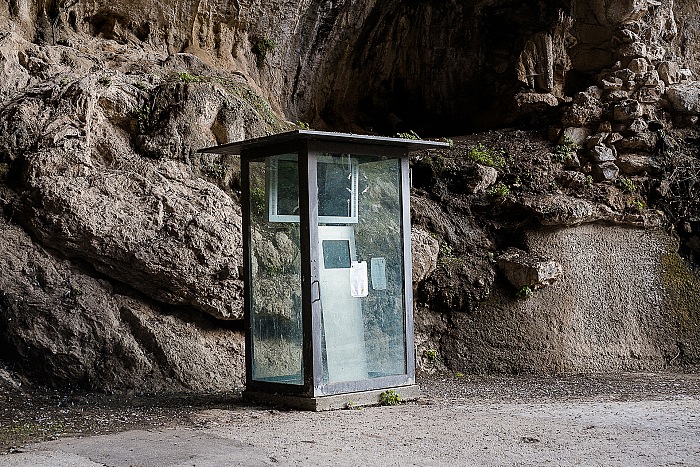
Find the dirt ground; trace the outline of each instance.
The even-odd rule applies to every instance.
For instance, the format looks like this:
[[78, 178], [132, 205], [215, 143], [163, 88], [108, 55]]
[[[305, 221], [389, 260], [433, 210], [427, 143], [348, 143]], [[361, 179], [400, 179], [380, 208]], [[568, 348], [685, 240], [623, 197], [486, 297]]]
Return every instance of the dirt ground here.
[[0, 457], [0, 466], [154, 466], [187, 465], [201, 466], [242, 465], [427, 465], [700, 465], [700, 372], [679, 372], [561, 377], [443, 376], [424, 376], [419, 379], [423, 394], [419, 401], [392, 406], [314, 413], [246, 405], [238, 394], [156, 397], [125, 397], [53, 392], [13, 394], [0, 403], [0, 435], [3, 453]]

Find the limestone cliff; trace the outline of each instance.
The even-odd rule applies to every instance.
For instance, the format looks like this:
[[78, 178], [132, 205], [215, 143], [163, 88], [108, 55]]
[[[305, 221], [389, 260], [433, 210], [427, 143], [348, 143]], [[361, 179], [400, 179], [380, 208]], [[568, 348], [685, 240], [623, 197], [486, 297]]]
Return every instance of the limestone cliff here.
[[[501, 133], [519, 144], [515, 147], [483, 136], [484, 143], [505, 153], [508, 162], [495, 168], [468, 158], [478, 139], [461, 140], [451, 152], [419, 155], [414, 161], [415, 279], [419, 351], [438, 348], [441, 361], [454, 370], [495, 371], [580, 371], [661, 367], [671, 361], [696, 361], [698, 324], [695, 295], [683, 302], [684, 290], [696, 290], [695, 278], [676, 254], [677, 244], [661, 230], [638, 230], [665, 225], [677, 228], [688, 256], [699, 250], [696, 189], [681, 175], [693, 172], [696, 147], [692, 136], [700, 111], [698, 83], [700, 16], [696, 2], [663, 0], [517, 2], [510, 0], [390, 1], [155, 1], [11, 0], [0, 3], [0, 344], [3, 363], [48, 383], [104, 390], [227, 390], [242, 383], [241, 285], [239, 171], [236, 159], [195, 153], [198, 148], [281, 131], [300, 119], [318, 128], [393, 134], [408, 129], [443, 136], [508, 125], [534, 125], [552, 135], [557, 147], [533, 133]], [[565, 278], [528, 302], [516, 301], [494, 258], [511, 246], [544, 256], [559, 256]], [[605, 290], [575, 286], [611, 269], [620, 272], [604, 278]], [[601, 252], [618, 251], [609, 262], [597, 262], [589, 240], [601, 236]], [[640, 275], [623, 274], [640, 263]], [[561, 305], [547, 310], [541, 300]]]

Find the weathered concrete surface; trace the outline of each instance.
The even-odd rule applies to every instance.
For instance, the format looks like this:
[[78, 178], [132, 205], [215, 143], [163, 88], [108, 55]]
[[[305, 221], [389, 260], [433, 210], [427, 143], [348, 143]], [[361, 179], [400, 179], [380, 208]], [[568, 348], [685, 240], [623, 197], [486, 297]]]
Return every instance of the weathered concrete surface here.
[[[554, 285], [538, 290], [528, 299], [517, 299], [513, 289], [501, 282], [489, 298], [471, 313], [454, 313], [450, 316], [451, 326], [441, 329], [451, 335], [441, 352], [449, 367], [456, 371], [483, 371], [487, 368], [496, 368], [508, 372], [589, 372], [661, 368], [694, 346], [693, 342], [700, 334], [699, 311], [670, 299], [668, 260], [677, 256], [675, 241], [663, 231], [638, 229], [597, 224], [589, 224], [577, 227], [527, 232], [525, 239], [529, 253], [553, 259], [562, 265], [563, 274]], [[681, 309], [687, 317], [687, 334], [681, 331], [677, 315]], [[434, 326], [440, 329], [441, 318]], [[418, 314], [430, 313], [419, 309]]]
[[700, 402], [696, 398], [669, 401], [634, 401], [476, 404], [470, 403], [430, 401], [426, 404], [321, 413], [286, 412], [262, 410], [210, 410], [194, 415], [206, 428], [136, 431], [78, 439], [65, 439], [30, 446], [21, 452], [0, 457], [0, 466], [24, 467], [51, 466], [158, 466], [189, 465], [206, 466], [239, 465], [252, 466], [281, 464], [326, 465], [404, 465], [417, 463], [421, 465], [662, 465], [694, 463], [700, 453]]

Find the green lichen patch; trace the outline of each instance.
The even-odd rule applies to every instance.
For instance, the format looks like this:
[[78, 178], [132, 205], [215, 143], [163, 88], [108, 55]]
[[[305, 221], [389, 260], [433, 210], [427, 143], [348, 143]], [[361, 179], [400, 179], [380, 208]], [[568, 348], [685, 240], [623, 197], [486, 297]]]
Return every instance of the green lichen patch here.
[[679, 330], [684, 334], [690, 333], [695, 334], [700, 334], [700, 278], [691, 271], [685, 260], [676, 253], [667, 253], [662, 256], [662, 281], [667, 297], [669, 308], [677, 319]]

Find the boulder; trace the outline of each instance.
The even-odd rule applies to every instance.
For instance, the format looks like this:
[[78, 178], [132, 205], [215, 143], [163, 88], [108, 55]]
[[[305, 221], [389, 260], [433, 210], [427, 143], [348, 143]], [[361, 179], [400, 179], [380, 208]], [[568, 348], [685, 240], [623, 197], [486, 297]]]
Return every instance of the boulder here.
[[648, 124], [644, 119], [638, 118], [633, 121], [628, 127], [628, 131], [632, 133], [637, 134], [645, 132], [649, 129], [649, 125]]
[[492, 167], [479, 164], [475, 164], [475, 176], [471, 181], [469, 186], [474, 194], [481, 194], [486, 193], [491, 186], [497, 181], [499, 175], [498, 170]]
[[663, 98], [665, 90], [665, 86], [662, 81], [659, 85], [653, 87], [645, 86], [639, 89], [635, 96], [638, 101], [644, 104], [656, 104]]
[[589, 137], [586, 143], [587, 149], [592, 149], [598, 145], [603, 145], [610, 135], [610, 133], [604, 132], [600, 132]]
[[563, 131], [561, 136], [559, 140], [559, 144], [563, 144], [567, 140], [572, 142], [579, 146], [583, 146], [591, 134], [590, 129], [583, 127], [566, 127]]
[[560, 194], [555, 195], [533, 196], [526, 196], [518, 200], [522, 207], [531, 211], [542, 225], [551, 226], [566, 226], [577, 225], [596, 221], [602, 218], [600, 211], [596, 205], [589, 201], [582, 199]]
[[603, 113], [603, 108], [600, 99], [602, 96], [602, 89], [593, 87], [584, 92], [579, 93], [574, 100], [573, 104], [565, 111], [562, 122], [566, 127], [582, 127], [595, 122], [599, 121]]
[[614, 77], [604, 78], [601, 81], [601, 85], [603, 89], [608, 90], [617, 90], [622, 88], [623, 82], [621, 78], [612, 76]]
[[661, 79], [658, 71], [653, 69], [646, 73], [644, 77], [643, 84], [645, 86], [655, 87], [664, 84], [664, 91], [665, 89], [665, 83]]
[[520, 113], [526, 114], [545, 111], [547, 108], [556, 107], [559, 105], [559, 101], [553, 94], [549, 93], [525, 92], [520, 92], [515, 97], [516, 104]]
[[618, 78], [624, 83], [630, 82], [635, 80], [636, 76], [634, 72], [628, 68], [621, 68], [623, 69], [616, 70], [613, 75], [614, 77]]
[[632, 99], [628, 99], [615, 104], [613, 111], [613, 117], [615, 121], [620, 122], [624, 122], [628, 121], [633, 120], [642, 116], [643, 112], [642, 107], [638, 101]]
[[667, 52], [666, 48], [658, 44], [650, 44], [647, 49], [647, 56], [646, 54], [647, 59], [654, 63], [661, 61], [666, 57]]
[[642, 131], [615, 142], [615, 146], [619, 152], [637, 152], [641, 151], [646, 152], [652, 152], [656, 146], [657, 141], [657, 137], [656, 133], [649, 131]]
[[590, 156], [594, 161], [599, 163], [603, 162], [607, 162], [616, 160], [616, 151], [612, 148], [607, 147], [602, 145], [597, 145], [592, 148], [590, 152]]
[[640, 58], [642, 57], [631, 60], [627, 67], [634, 73], [637, 75], [642, 75], [646, 74], [649, 68], [649, 64], [646, 58]]
[[516, 288], [529, 287], [535, 289], [551, 285], [561, 277], [563, 272], [561, 265], [555, 261], [548, 259], [531, 255], [524, 251], [516, 248], [509, 248], [500, 254], [497, 261], [499, 267], [511, 284]]
[[614, 39], [619, 43], [623, 44], [627, 44], [640, 41], [640, 38], [638, 34], [631, 30], [626, 28], [622, 28], [617, 30], [614, 35]]
[[621, 89], [617, 89], [609, 91], [605, 95], [605, 100], [612, 102], [619, 102], [627, 100], [630, 98], [629, 92]]
[[626, 44], [622, 44], [617, 50], [620, 56], [624, 58], [631, 58], [646, 57], [647, 53], [647, 47], [645, 43], [639, 41], [635, 42]]
[[661, 169], [660, 164], [647, 154], [627, 153], [619, 155], [616, 164], [620, 168], [621, 172], [630, 175], [642, 173], [658, 173]]
[[673, 61], [664, 61], [657, 66], [657, 70], [660, 78], [668, 85], [673, 85], [679, 83], [682, 79], [680, 66], [677, 62]]
[[688, 114], [700, 114], [700, 82], [687, 82], [670, 85], [667, 91], [667, 97], [672, 109], [677, 112]]
[[412, 269], [412, 279], [414, 286], [426, 279], [435, 269], [437, 265], [440, 248], [440, 242], [427, 231], [413, 226], [411, 231]]
[[618, 167], [615, 163], [611, 162], [604, 162], [594, 166], [593, 171], [593, 176], [596, 181], [611, 181], [617, 179], [620, 171]]

